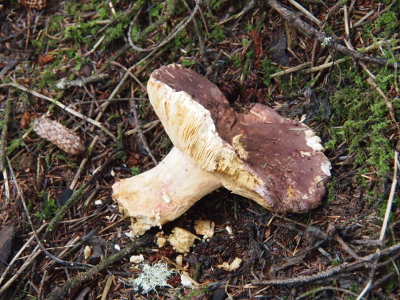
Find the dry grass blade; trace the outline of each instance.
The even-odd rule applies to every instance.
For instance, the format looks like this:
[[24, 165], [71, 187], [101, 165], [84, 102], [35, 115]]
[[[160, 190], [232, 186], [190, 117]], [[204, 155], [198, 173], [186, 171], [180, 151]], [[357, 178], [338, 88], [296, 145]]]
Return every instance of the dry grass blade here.
[[395, 192], [397, 187], [397, 171], [399, 166], [398, 157], [398, 152], [394, 150], [394, 166], [392, 183], [388, 200], [385, 212], [385, 215], [380, 235], [379, 240], [383, 242], [388, 224], [390, 215], [392, 209], [393, 201], [395, 196]]
[[323, 23], [313, 15], [301, 5], [297, 2], [293, 0], [289, 0], [289, 2], [303, 13], [306, 17], [320, 26]]

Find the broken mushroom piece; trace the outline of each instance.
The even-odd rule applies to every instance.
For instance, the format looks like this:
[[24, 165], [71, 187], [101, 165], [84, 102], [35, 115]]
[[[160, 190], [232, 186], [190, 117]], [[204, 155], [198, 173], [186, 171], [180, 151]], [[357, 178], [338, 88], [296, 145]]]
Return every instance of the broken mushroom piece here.
[[152, 73], [147, 86], [150, 100], [166, 131], [175, 146], [162, 162], [153, 169], [137, 176], [119, 181], [113, 185], [113, 198], [117, 201], [122, 212], [132, 220], [132, 235], [140, 235], [153, 226], [159, 226], [177, 218], [203, 196], [222, 186], [235, 193], [254, 200], [271, 211], [280, 212], [306, 212], [318, 205], [325, 193], [324, 180], [330, 176], [330, 163], [323, 153], [319, 137], [306, 125], [284, 118], [266, 105], [256, 104], [246, 113], [236, 113], [216, 85], [194, 72], [175, 64], [162, 67]]

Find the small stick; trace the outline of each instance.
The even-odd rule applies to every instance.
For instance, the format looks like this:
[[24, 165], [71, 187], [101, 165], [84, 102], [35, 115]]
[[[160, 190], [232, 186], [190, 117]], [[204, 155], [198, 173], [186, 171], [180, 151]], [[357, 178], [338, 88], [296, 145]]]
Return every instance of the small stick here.
[[301, 5], [295, 1], [293, 0], [289, 0], [289, 2], [303, 13], [306, 17], [320, 26], [321, 26], [322, 22], [313, 15]]
[[99, 40], [88, 53], [85, 54], [84, 57], [87, 57], [93, 53], [101, 44], [104, 40], [106, 36], [104, 36], [106, 35], [102, 36]]
[[141, 88], [143, 93], [147, 94], [147, 90], [146, 88], [140, 81], [131, 71], [121, 64], [117, 62], [114, 61], [110, 63], [121, 68], [126, 72], [139, 84]]
[[[291, 68], [286, 69], [284, 70], [270, 75], [270, 79], [271, 78], [277, 77], [289, 74], [309, 67], [312, 66], [312, 62], [306, 62], [308, 63], [304, 63]], [[320, 58], [319, 58], [317, 62], [320, 63], [326, 58], [325, 56]]]
[[343, 59], [336, 60], [332, 62], [326, 63], [323, 64], [315, 67], [304, 70], [301, 71], [302, 74], [308, 74], [314, 72], [320, 71], [327, 68], [331, 67], [335, 64], [338, 64], [343, 62], [347, 60], [346, 58], [341, 58]]
[[[148, 123], [143, 126], [142, 125], [142, 129], [147, 129], [142, 132], [145, 133], [152, 129], [160, 123], [160, 120], [155, 120], [155, 121]], [[134, 135], [136, 135], [138, 131], [137, 128], [135, 128], [131, 130], [125, 132], [125, 136]], [[131, 100], [135, 100], [137, 99], [133, 99]]]
[[57, 83], [57, 88], [62, 89], [66, 89], [70, 87], [81, 87], [89, 83], [93, 83], [101, 81], [109, 78], [109, 74], [97, 74], [99, 75], [94, 75], [90, 77], [86, 78], [78, 79], [70, 81], [68, 81], [64, 78], [62, 78], [60, 82]]
[[361, 293], [360, 293], [356, 299], [357, 300], [361, 300], [368, 291], [372, 283], [372, 282], [370, 279], [368, 282]]
[[255, 6], [256, 2], [255, 0], [251, 0], [243, 9], [241, 12], [226, 19], [218, 23], [218, 25], [221, 25], [232, 20], [240, 18], [242, 16]]
[[142, 142], [143, 146], [154, 163], [156, 165], [158, 164], [157, 160], [155, 158], [152, 153], [144, 136], [143, 133], [136, 106], [136, 102], [132, 102], [131, 107], [132, 113], [133, 111], [136, 126], [137, 130], [137, 132]]
[[[385, 216], [381, 230], [380, 236], [379, 240], [383, 243], [384, 238], [388, 223], [395, 192], [397, 185], [397, 179], [398, 153], [396, 150], [394, 154], [395, 155], [394, 160], [395, 161], [394, 166], [394, 171], [392, 184], [386, 209]], [[376, 269], [377, 261], [381, 254], [381, 250], [378, 248], [376, 252], [377, 257], [373, 265], [374, 267], [370, 275], [370, 278], [368, 282], [361, 293], [359, 295], [356, 300], [358, 300], [362, 298], [370, 289]]]
[[[395, 116], [394, 110], [392, 104], [380, 88], [376, 83], [375, 80], [376, 76], [369, 70], [363, 61], [358, 62], [364, 70], [369, 76], [368, 80], [367, 81], [372, 87], [376, 89], [383, 99], [389, 112], [390, 119], [396, 124], [397, 124], [397, 129], [399, 133], [400, 131], [400, 127], [397, 122]], [[354, 49], [350, 42], [346, 39], [344, 39], [344, 41], [349, 50], [353, 51]], [[397, 71], [397, 63], [395, 63], [394, 66], [395, 71]]]
[[344, 19], [345, 35], [345, 39], [348, 39], [350, 37], [349, 22], [349, 18], [348, 14], [347, 5], [345, 4], [343, 8], [344, 14]]
[[382, 228], [381, 231], [379, 240], [383, 241], [387, 227], [393, 202], [395, 192], [397, 185], [397, 180], [398, 160], [398, 153], [396, 150], [394, 153], [394, 170], [392, 184], [386, 209], [385, 215]]
[[306, 292], [296, 297], [296, 300], [299, 300], [308, 297], [312, 296], [312, 298], [314, 298], [316, 294], [316, 293], [327, 290], [337, 291], [341, 292], [346, 293], [355, 297], [357, 294], [348, 290], [341, 288], [329, 286], [321, 287], [319, 287]]
[[[200, 50], [201, 53], [204, 53], [205, 49], [204, 50], [204, 45], [202, 37], [200, 33], [200, 31], [196, 22], [197, 21], [193, 21], [194, 26], [198, 37]], [[188, 3], [184, 0], [183, 1], [187, 9], [191, 14], [192, 12]], [[202, 18], [204, 18], [201, 12], [201, 9], [199, 9], [200, 15], [201, 13]], [[207, 27], [205, 27], [206, 29], [207, 31]]]
[[358, 26], [360, 25], [368, 18], [373, 14], [376, 12], [372, 10], [373, 11], [371, 11], [363, 17], [360, 20], [353, 24], [353, 28]]
[[361, 261], [365, 259], [364, 258], [359, 256], [343, 241], [340, 236], [336, 234], [335, 236], [335, 240], [339, 242], [342, 246], [345, 251], [352, 256], [352, 258], [356, 259]]
[[[83, 169], [86, 164], [88, 160], [88, 157], [85, 157], [81, 162], [81, 163], [76, 173], [73, 181], [70, 186], [70, 189], [73, 190], [75, 189], [77, 183], [81, 173], [82, 173]], [[97, 134], [93, 139], [89, 147], [89, 148], [93, 148], [95, 145], [99, 137]]]
[[391, 120], [397, 123], [395, 117], [394, 109], [393, 108], [392, 103], [389, 102], [389, 100], [380, 88], [373, 79], [374, 78], [369, 77], [367, 80], [368, 83], [375, 89], [376, 89], [383, 99], [386, 105], [389, 112], [389, 117], [390, 115]]

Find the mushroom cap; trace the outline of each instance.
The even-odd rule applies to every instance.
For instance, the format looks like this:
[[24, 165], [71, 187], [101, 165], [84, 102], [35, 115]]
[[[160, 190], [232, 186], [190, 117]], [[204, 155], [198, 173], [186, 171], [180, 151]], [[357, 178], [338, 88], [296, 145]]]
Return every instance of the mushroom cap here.
[[217, 86], [195, 72], [185, 69], [178, 65], [174, 64], [162, 67], [152, 73], [148, 83], [149, 98], [166, 131], [175, 147], [189, 155], [198, 167], [219, 177], [223, 185], [232, 192], [252, 199], [268, 209], [277, 212], [306, 212], [318, 205], [325, 193], [324, 179], [330, 176], [330, 163], [323, 153], [320, 140], [309, 127], [281, 116], [268, 106], [256, 103], [248, 113], [236, 113]]

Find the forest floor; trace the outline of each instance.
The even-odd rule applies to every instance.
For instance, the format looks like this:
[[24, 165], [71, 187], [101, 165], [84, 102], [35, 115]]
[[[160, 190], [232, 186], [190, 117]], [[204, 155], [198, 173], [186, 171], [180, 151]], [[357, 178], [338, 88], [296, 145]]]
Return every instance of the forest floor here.
[[[397, 185], [400, 114], [399, 70], [400, 52], [400, 0], [306, 1], [229, 1], [225, 0], [109, 1], [0, 1], [0, 170], [0, 299], [333, 299], [400, 299], [400, 197]], [[270, 106], [283, 116], [303, 122], [315, 130], [321, 138], [332, 167], [326, 195], [320, 206], [305, 214], [274, 214], [252, 201], [221, 188], [204, 197], [178, 219], [162, 226], [162, 235], [168, 237], [176, 226], [195, 234], [195, 220], [209, 220], [215, 224], [213, 236], [199, 240], [182, 256], [170, 245], [158, 246], [161, 228], [153, 228], [139, 238], [130, 238], [129, 220], [123, 219], [112, 197], [112, 185], [120, 179], [134, 176], [152, 168], [168, 154], [173, 146], [148, 100], [146, 85], [152, 71], [172, 63], [180, 64], [200, 74], [218, 86], [235, 108], [258, 102]], [[73, 142], [83, 144], [74, 150], [60, 146], [63, 141], [51, 142], [33, 131], [34, 120], [43, 117], [69, 128]], [[136, 255], [137, 263], [129, 261]]]

